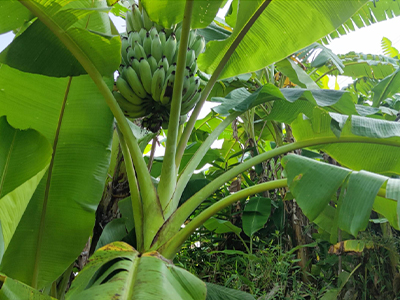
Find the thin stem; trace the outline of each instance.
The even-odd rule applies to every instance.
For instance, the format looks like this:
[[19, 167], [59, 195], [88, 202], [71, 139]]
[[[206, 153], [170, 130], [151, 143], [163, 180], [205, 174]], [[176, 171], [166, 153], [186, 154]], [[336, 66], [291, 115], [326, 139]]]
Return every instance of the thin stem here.
[[234, 40], [229, 48], [219, 63], [213, 74], [204, 89], [201, 95], [200, 99], [192, 113], [186, 126], [179, 143], [176, 155], [176, 166], [179, 166], [181, 160], [188, 141], [197, 119], [203, 106], [211, 91], [213, 87], [223, 70], [226, 64], [238, 46], [252, 26], [258, 18], [263, 12], [266, 8], [271, 2], [271, 0], [266, 0], [258, 9], [246, 24]]
[[149, 159], [148, 166], [147, 166], [149, 173], [151, 170], [154, 158], [156, 148], [157, 144], [157, 136], [155, 136], [152, 141], [152, 145]]
[[[122, 133], [126, 139], [126, 143], [136, 170], [143, 203], [143, 210], [145, 214], [153, 218], [147, 221], [144, 218], [144, 226], [147, 229], [148, 237], [144, 237], [144, 244], [150, 246], [153, 238], [162, 225], [164, 221], [161, 208], [150, 174], [147, 170], [147, 167], [136, 139], [123, 113], [99, 71], [86, 54], [66, 31], [53, 20], [52, 16], [47, 15], [35, 1], [20, 1], [20, 3], [30, 10], [34, 15], [54, 33], [79, 62], [91, 78], [104, 98], [115, 118]], [[145, 224], [148, 221], [148, 225]]]
[[187, 184], [195, 170], [203, 158], [206, 154], [208, 149], [210, 148], [212, 144], [229, 124], [241, 114], [241, 112], [237, 112], [228, 116], [224, 121], [219, 124], [201, 145], [185, 167], [182, 173], [180, 174], [178, 182], [172, 198], [167, 204], [164, 210], [164, 215], [168, 218], [175, 210], [179, 203], [182, 194]]
[[176, 174], [175, 159], [178, 136], [181, 105], [182, 94], [187, 51], [193, 7], [193, 0], [187, 0], [185, 6], [184, 19], [183, 17], [181, 38], [179, 48], [172, 99], [168, 128], [168, 133], [165, 150], [165, 157], [169, 159], [163, 159], [160, 181], [158, 187], [158, 192], [163, 210], [170, 200], [176, 185]]
[[120, 140], [120, 144], [123, 155], [128, 178], [133, 214], [133, 216], [135, 227], [135, 231], [137, 242], [137, 249], [140, 253], [143, 249], [143, 209], [139, 189], [137, 183], [135, 170], [132, 161], [130, 154], [126, 145], [126, 140], [117, 126], [117, 132]]
[[190, 198], [175, 211], [167, 220], [158, 234], [159, 238], [158, 246], [164, 241], [171, 238], [181, 227], [181, 226], [194, 210], [210, 195], [216, 191], [221, 186], [239, 174], [247, 170], [253, 166], [272, 158], [298, 149], [326, 144], [343, 143], [363, 143], [380, 144], [400, 147], [400, 143], [397, 141], [385, 139], [377, 139], [357, 136], [355, 137], [342, 137], [338, 138], [334, 137], [326, 137], [300, 141], [279, 147], [258, 155], [234, 167], [218, 177]]
[[160, 248], [160, 252], [165, 258], [172, 259], [181, 246], [190, 235], [206, 221], [220, 211], [233, 203], [252, 195], [263, 192], [269, 190], [287, 187], [287, 179], [281, 179], [256, 185], [249, 187], [238, 192], [230, 195], [220, 200], [209, 207], [197, 216], [191, 221], [182, 229], [177, 233], [164, 245]]

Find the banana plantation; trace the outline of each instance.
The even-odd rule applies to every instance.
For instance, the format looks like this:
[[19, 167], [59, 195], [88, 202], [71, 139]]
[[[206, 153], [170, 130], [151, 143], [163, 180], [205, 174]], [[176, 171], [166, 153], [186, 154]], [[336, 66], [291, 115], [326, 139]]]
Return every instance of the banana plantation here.
[[[371, 53], [335, 53], [327, 47], [333, 40], [359, 29], [400, 16], [400, 0], [156, 0], [0, 0], [0, 34], [14, 33], [13, 41], [0, 53], [0, 300], [114, 300], [118, 299], [153, 300], [383, 299], [400, 299], [400, 54], [389, 38], [382, 39], [382, 55]], [[340, 76], [347, 76], [349, 84], [341, 88], [328, 86]], [[117, 21], [124, 22], [123, 30], [118, 30]]]

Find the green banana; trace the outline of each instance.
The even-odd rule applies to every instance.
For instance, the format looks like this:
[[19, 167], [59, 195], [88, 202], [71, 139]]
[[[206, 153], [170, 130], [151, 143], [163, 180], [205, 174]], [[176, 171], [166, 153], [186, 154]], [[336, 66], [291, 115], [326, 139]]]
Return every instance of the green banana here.
[[[181, 24], [172, 28], [164, 28], [151, 20], [144, 8], [140, 8], [135, 3], [126, 16], [126, 24], [127, 34], [121, 34], [121, 64], [118, 69], [119, 73], [116, 84], [119, 91], [116, 95], [119, 99], [118, 101], [128, 117], [136, 118], [146, 116], [146, 112], [152, 111], [163, 123], [167, 123], [169, 118], [169, 108], [173, 92], [178, 52], [182, 31]], [[182, 109], [181, 116], [184, 117], [194, 106], [200, 98], [200, 91], [201, 79], [195, 75], [198, 71], [196, 58], [205, 50], [205, 38], [196, 34], [196, 30], [189, 31], [188, 49], [186, 55], [181, 104]], [[155, 122], [152, 116], [148, 116], [150, 123], [144, 126], [148, 128], [154, 127]], [[160, 105], [166, 106], [165, 111], [159, 109]], [[153, 112], [156, 107], [157, 111]]]
[[193, 44], [195, 40], [196, 36], [196, 30], [191, 30], [189, 34], [188, 46], [190, 49]]
[[181, 113], [179, 114], [183, 115], [187, 114], [196, 104], [199, 100], [201, 95], [201, 90], [198, 90], [194, 96], [187, 102], [182, 104], [181, 111]]
[[146, 36], [143, 42], [143, 47], [145, 51], [146, 55], [151, 54], [151, 48], [152, 40], [148, 31], [146, 34]]
[[120, 76], [117, 78], [116, 85], [118, 89], [122, 95], [126, 99], [131, 103], [135, 105], [141, 105], [143, 102], [143, 100], [136, 95], [132, 90], [128, 83], [121, 77], [123, 76]]
[[180, 40], [181, 36], [182, 28], [180, 25], [179, 28], [177, 28], [176, 32], [175, 30], [175, 35], [177, 40]]
[[142, 15], [143, 19], [144, 28], [148, 31], [152, 28], [154, 24], [153, 23], [150, 19], [145, 9], [143, 7], [142, 11]]
[[133, 19], [133, 15], [131, 11], [128, 11], [126, 15], [126, 29], [127, 33], [132, 32], [130, 31], [134, 31]]
[[160, 97], [163, 87], [165, 79], [165, 71], [162, 65], [154, 72], [153, 76], [151, 90], [152, 97], [156, 102], [160, 102]]
[[158, 33], [157, 29], [154, 27], [152, 27], [150, 31], [150, 35], [153, 40], [155, 36], [155, 35], [159, 34]]
[[130, 112], [135, 112], [143, 110], [143, 105], [135, 105], [131, 103], [127, 100], [125, 98], [122, 94], [117, 92], [113, 92], [114, 97], [122, 110], [126, 114]]
[[159, 34], [156, 34], [152, 41], [151, 48], [151, 55], [155, 58], [157, 62], [162, 59], [163, 54], [163, 50], [160, 39], [158, 35]]
[[195, 81], [191, 82], [187, 91], [182, 98], [182, 106], [185, 102], [189, 101], [194, 95], [196, 91], [197, 92], [200, 82], [197, 78]]
[[192, 75], [198, 74], [197, 73], [198, 68], [197, 63], [197, 57], [195, 60], [195, 64], [194, 62], [190, 68], [191, 72]]
[[135, 58], [131, 61], [131, 65], [133, 69], [134, 69], [137, 74], [140, 74], [139, 65], [139, 60]]
[[159, 61], [158, 66], [159, 68], [162, 65], [164, 69], [164, 70], [168, 70], [169, 69], [169, 65], [168, 61], [164, 55], [163, 58]]
[[134, 69], [131, 67], [127, 67], [124, 72], [124, 76], [135, 94], [141, 98], [145, 98], [147, 95], [146, 91], [143, 86], [138, 75]]
[[147, 59], [149, 63], [152, 73], [153, 75], [157, 68], [157, 62], [155, 58], [150, 54], [147, 57]]
[[160, 30], [158, 34], [161, 42], [161, 44], [163, 48], [164, 49], [167, 38], [166, 39], [166, 34], [164, 30]]
[[184, 76], [185, 76], [189, 77], [191, 73], [191, 69], [190, 68], [186, 66], [184, 72]]
[[183, 83], [182, 96], [185, 95], [188, 90], [190, 86], [190, 82], [189, 77], [188, 75], [184, 77]]
[[139, 34], [140, 33], [133, 31], [135, 32], [130, 32], [128, 37], [128, 41], [130, 45], [133, 45], [135, 42], [142, 43], [142, 40]]
[[135, 59], [136, 57], [139, 61], [141, 57], [142, 58], [143, 58], [147, 57], [145, 52], [142, 46], [137, 42], [135, 42], [134, 45], [134, 53]]
[[141, 81], [143, 85], [143, 86], [147, 93], [151, 94], [151, 90], [152, 76], [151, 68], [146, 58], [141, 58], [139, 62], [139, 68]]
[[177, 48], [176, 47], [177, 41], [176, 43], [176, 38], [174, 33], [172, 33], [166, 42], [164, 48], [163, 47], [164, 52], [163, 52], [168, 61], [171, 62], [175, 54]]
[[168, 69], [166, 73], [166, 77], [168, 78], [171, 73], [174, 72], [175, 72], [176, 68], [176, 63], [173, 63]]
[[175, 78], [175, 71], [172, 71], [170, 75], [167, 78], [164, 84], [163, 89], [160, 96], [160, 100], [163, 105], [167, 105], [169, 104], [171, 100], [172, 94]]
[[133, 26], [134, 30], [135, 31], [139, 32], [144, 25], [143, 22], [139, 7], [135, 4], [132, 7], [133, 19], [132, 17], [133, 22]]
[[121, 54], [124, 58], [125, 55], [126, 57], [127, 49], [130, 45], [128, 39], [129, 38], [125, 36], [121, 38]]
[[127, 55], [126, 53], [127, 62], [130, 63], [131, 63], [131, 62], [135, 56], [135, 54], [134, 50], [130, 45], [127, 49]]
[[146, 113], [146, 108], [142, 108], [140, 111], [130, 112], [129, 112], [125, 114], [126, 116], [127, 117], [131, 119], [135, 119], [143, 117], [147, 115], [149, 113]]
[[190, 68], [194, 62], [196, 57], [195, 56], [195, 51], [193, 50], [188, 50], [186, 54], [186, 66], [188, 66]]
[[205, 46], [205, 40], [203, 36], [198, 35], [195, 40], [193, 44], [190, 48], [195, 51], [195, 57], [197, 58], [199, 55], [203, 50]]
[[141, 37], [142, 41], [143, 41], [146, 36], [147, 32], [144, 28], [141, 28], [139, 32], [139, 36]]

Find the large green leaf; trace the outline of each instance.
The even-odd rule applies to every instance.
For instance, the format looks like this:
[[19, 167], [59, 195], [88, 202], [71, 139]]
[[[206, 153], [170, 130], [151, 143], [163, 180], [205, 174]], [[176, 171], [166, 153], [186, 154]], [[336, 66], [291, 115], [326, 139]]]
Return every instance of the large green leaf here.
[[[359, 231], [364, 230], [367, 226], [372, 208], [377, 194], [381, 186], [386, 182], [394, 187], [386, 190], [386, 197], [393, 199], [386, 201], [398, 202], [400, 190], [399, 179], [393, 179], [372, 173], [364, 171], [357, 172], [320, 162], [300, 156], [294, 155], [284, 157], [283, 161], [288, 178], [288, 185], [297, 202], [306, 216], [312, 221], [315, 220], [323, 214], [340, 187], [345, 190], [339, 210], [338, 217], [332, 222], [337, 222], [338, 227], [351, 234], [356, 236]], [[394, 227], [398, 227], [398, 222]], [[333, 228], [336, 225], [332, 223]]]
[[[244, 88], [235, 89], [224, 98], [220, 97], [215, 97], [211, 100], [222, 103], [218, 106], [213, 108], [213, 111], [222, 115], [226, 115], [232, 112], [237, 111], [243, 112], [260, 104], [272, 101], [278, 102], [279, 101], [289, 102], [294, 107], [304, 108], [303, 102], [307, 102], [312, 105], [306, 105], [307, 108], [315, 106], [327, 107], [329, 109], [336, 112], [340, 112], [344, 114], [356, 114], [357, 112], [354, 104], [349, 93], [344, 91], [316, 89], [305, 89], [301, 88], [291, 89], [284, 88], [280, 89], [271, 84], [267, 84], [253, 93], [251, 93]], [[296, 118], [297, 114], [294, 116], [287, 116], [290, 117]], [[283, 113], [287, 115], [285, 110]]]
[[22, 299], [37, 300], [56, 300], [53, 298], [40, 292], [40, 291], [34, 289], [18, 281], [0, 274], [0, 300], [9, 300], [13, 299], [18, 300]]
[[[13, 278], [38, 288], [42, 288], [54, 280], [73, 262], [85, 245], [93, 227], [96, 207], [101, 198], [110, 157], [113, 117], [101, 95], [88, 75], [74, 78], [56, 78], [20, 72], [3, 64], [0, 70], [1, 99], [0, 104], [0, 115], [6, 115], [11, 126], [22, 128], [32, 128], [42, 133], [53, 145], [54, 152], [49, 169], [34, 194], [19, 224], [0, 265], [0, 270]], [[112, 88], [112, 80], [108, 80], [108, 85]]]
[[0, 34], [2, 34], [20, 27], [26, 22], [32, 19], [33, 17], [32, 13], [22, 5], [16, 0], [9, 0], [7, 1], [0, 1]]
[[[239, 45], [226, 65], [220, 77], [225, 78], [262, 69], [272, 63], [279, 61], [332, 32], [364, 5], [368, 0], [347, 1], [335, 0], [310, 0], [304, 1], [282, 0], [271, 2], [262, 14], [252, 26]], [[260, 0], [256, 1], [240, 1], [236, 24], [232, 34], [229, 38], [223, 41], [212, 41], [208, 43], [205, 53], [201, 55], [198, 60], [200, 69], [208, 74], [212, 74], [221, 60], [242, 30], [254, 14], [267, 0]]]
[[264, 227], [270, 215], [271, 211], [271, 199], [263, 197], [252, 197], [246, 204], [245, 208], [243, 213], [242, 220], [243, 231], [250, 237], [256, 232]]
[[183, 300], [204, 300], [206, 297], [206, 288], [204, 283], [196, 277], [183, 269], [177, 267], [168, 262], [156, 252], [146, 253], [140, 256], [136, 250], [127, 244], [120, 242], [116, 242], [99, 249], [91, 258], [89, 262], [74, 281], [65, 299], [70, 300], [91, 299], [95, 300], [120, 299], [133, 299], [137, 300], [148, 299]]
[[[110, 75], [118, 68], [120, 61], [120, 36], [111, 36], [110, 22], [107, 15], [103, 9], [106, 5], [106, 1], [67, 1], [63, 0], [53, 1], [43, 1], [36, 0], [30, 1], [56, 29], [63, 38], [77, 45], [82, 53], [88, 58], [102, 75]], [[14, 68], [27, 72], [59, 77], [80, 75], [87, 73], [77, 60], [53, 32], [41, 20], [37, 20], [20, 35], [0, 54], [0, 61]]]
[[40, 134], [36, 131], [31, 129], [24, 131], [15, 129], [8, 124], [5, 117], [0, 117], [0, 137], [1, 141], [0, 148], [0, 242], [0, 263], [4, 253], [27, 206], [35, 190], [46, 171], [51, 159], [52, 149], [50, 144], [45, 137]]
[[327, 37], [322, 40], [326, 43], [328, 43], [328, 39], [332, 39], [337, 38], [350, 32], [356, 30], [356, 28], [361, 28], [383, 21], [393, 18], [400, 15], [400, 6], [398, 1], [388, 0], [373, 0], [367, 2], [360, 10], [356, 11], [354, 15], [348, 20], [343, 24], [337, 27], [335, 31], [333, 32]]
[[[167, 28], [168, 28], [175, 24], [179, 23], [183, 20], [185, 5], [185, 1], [167, 0], [158, 0], [156, 3], [151, 0], [142, 0], [141, 2], [144, 6], [150, 18], [155, 22]], [[211, 1], [193, 1], [193, 9], [191, 25], [192, 28], [203, 28], [208, 26], [214, 19], [223, 1], [224, 0], [215, 0]]]
[[395, 94], [399, 92], [400, 92], [400, 69], [397, 70], [397, 71], [392, 74], [388, 76], [377, 84], [372, 90], [374, 94], [373, 99], [373, 105], [374, 107], [378, 107], [385, 99], [391, 97]]
[[[398, 158], [400, 154], [400, 123], [370, 118], [362, 117], [354, 115], [350, 117], [337, 114], [329, 113], [325, 112], [320, 109], [315, 109], [311, 119], [306, 119], [301, 115], [291, 124], [294, 136], [297, 141], [314, 141], [338, 135], [342, 138], [356, 139], [361, 137], [365, 137], [365, 141], [359, 141], [356, 143], [335, 143], [316, 147], [327, 153], [342, 165], [357, 170], [364, 170], [384, 174], [400, 174], [400, 162]], [[386, 145], [379, 143], [386, 142]], [[331, 129], [335, 129], [335, 134]]]

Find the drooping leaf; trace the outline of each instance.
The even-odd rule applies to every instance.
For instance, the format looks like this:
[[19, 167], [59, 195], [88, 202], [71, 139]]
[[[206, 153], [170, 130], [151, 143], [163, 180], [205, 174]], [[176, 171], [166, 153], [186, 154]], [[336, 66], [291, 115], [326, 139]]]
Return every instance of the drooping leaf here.
[[[339, 215], [339, 220], [338, 220], [340, 228], [356, 236], [359, 231], [364, 230], [367, 226], [375, 198], [380, 188], [387, 179], [386, 177], [376, 174], [363, 171], [358, 172], [353, 172], [350, 174], [345, 196], [343, 202]], [[352, 201], [345, 201], [349, 199]]]
[[[158, 24], [162, 25], [164, 27], [168, 28], [175, 24], [180, 23], [183, 19], [184, 15], [185, 3], [184, 1], [167, 0], [159, 0], [155, 6], [154, 1], [148, 0], [142, 0], [142, 3], [151, 19]], [[214, 19], [223, 1], [224, 0], [215, 0], [211, 1], [193, 1], [193, 11], [192, 15], [191, 28], [203, 28], [209, 25]]]
[[[271, 84], [267, 84], [252, 94], [244, 88], [236, 89], [229, 94], [224, 98], [217, 97], [213, 98], [213, 101], [222, 103], [218, 106], [213, 108], [213, 111], [222, 115], [228, 115], [230, 112], [239, 111], [243, 112], [260, 104], [272, 101], [287, 101], [292, 104], [296, 108], [295, 111], [301, 111], [304, 106], [301, 102], [305, 100], [311, 104], [312, 106], [307, 105], [304, 107], [308, 108], [314, 106], [330, 107], [335, 111], [339, 111], [344, 114], [357, 114], [354, 104], [351, 100], [349, 93], [343, 91], [316, 89], [309, 90], [301, 88], [291, 89], [284, 88], [280, 89]], [[294, 118], [298, 115], [294, 116], [290, 116], [290, 118]]]
[[343, 70], [344, 66], [340, 58], [335, 54], [328, 48], [316, 42], [308, 46], [297, 52], [294, 55], [304, 63], [308, 60], [312, 60], [310, 66], [316, 68], [323, 66], [323, 65], [332, 63], [341, 73]]
[[256, 232], [263, 228], [266, 223], [267, 222], [271, 212], [271, 199], [263, 197], [253, 197], [247, 202], [242, 216], [243, 230], [246, 234], [246, 235], [250, 237]]
[[[400, 174], [400, 161], [396, 160], [400, 152], [400, 123], [370, 118], [362, 117], [354, 115], [350, 117], [337, 114], [323, 112], [323, 111], [315, 108], [312, 119], [304, 119], [301, 115], [291, 124], [294, 136], [297, 141], [315, 141], [335, 136], [331, 128], [332, 123], [338, 125], [340, 138], [359, 139], [358, 143], [333, 143], [315, 147], [327, 153], [342, 165], [355, 170], [365, 170], [382, 174]], [[375, 143], [367, 139], [376, 139]]]
[[[365, 230], [368, 223], [370, 214], [374, 204], [377, 200], [375, 199], [380, 187], [387, 181], [392, 181], [396, 182], [390, 192], [386, 189], [386, 195], [387, 201], [393, 202], [398, 201], [396, 197], [400, 194], [398, 179], [393, 179], [372, 173], [364, 171], [357, 172], [309, 159], [301, 156], [293, 155], [288, 155], [283, 160], [286, 172], [288, 176], [288, 185], [297, 202], [304, 213], [311, 221], [315, 220], [320, 221], [327, 216], [330, 208], [331, 222], [329, 226], [333, 227], [337, 226], [341, 229], [356, 236], [359, 231]], [[340, 187], [346, 191], [343, 197], [339, 215], [339, 218], [333, 218], [332, 209], [330, 206], [330, 202], [335, 195]], [[398, 215], [393, 225], [398, 228]], [[326, 230], [330, 231], [328, 227], [322, 223], [320, 226], [324, 226]], [[380, 213], [384, 214], [388, 212], [381, 209]], [[393, 220], [392, 215], [388, 215], [389, 219]], [[349, 179], [344, 186], [347, 176]]]
[[372, 90], [374, 94], [373, 99], [373, 105], [374, 107], [378, 107], [386, 98], [389, 98], [400, 91], [400, 69], [388, 76], [378, 83]]
[[51, 30], [57, 30], [62, 37], [70, 43], [77, 45], [82, 55], [86, 56], [102, 75], [110, 76], [118, 68], [120, 61], [120, 37], [111, 35], [110, 22], [106, 13], [107, 9], [105, 0], [91, 2], [87, 1], [73, 1], [67, 5], [68, 1], [59, 0], [50, 2], [35, 0], [30, 1], [49, 23], [44, 24], [41, 20], [37, 20], [12, 42], [0, 55], [0, 61], [22, 71], [58, 77], [83, 75], [87, 73], [74, 56]]
[[343, 55], [338, 55], [343, 65], [343, 72], [334, 65], [328, 64], [323, 66], [318, 69], [318, 73], [322, 75], [318, 77], [321, 78], [326, 75], [330, 75], [335, 76], [340, 75], [352, 77], [353, 79], [365, 77], [375, 79], [382, 79], [388, 76], [394, 72], [398, 67], [398, 60], [388, 57], [381, 55], [366, 54], [360, 53], [350, 52]]
[[292, 60], [288, 58], [277, 63], [276, 66], [281, 73], [282, 73], [290, 79], [293, 83], [298, 85], [303, 88], [312, 89], [319, 89], [319, 87], [310, 77], [305, 71]]
[[329, 39], [334, 39], [353, 31], [357, 28], [361, 28], [383, 21], [393, 18], [400, 15], [400, 7], [397, 1], [387, 0], [381, 0], [377, 1], [369, 1], [359, 10], [355, 11], [354, 15], [344, 23], [337, 27], [335, 31], [322, 40], [327, 44]]
[[1, 229], [0, 238], [0, 263], [4, 252], [8, 246], [18, 224], [34, 192], [45, 173], [50, 162], [52, 150], [50, 143], [46, 139], [46, 138], [36, 131], [31, 129], [23, 131], [14, 128], [9, 125], [5, 117], [0, 117], [0, 137], [1, 141], [0, 146], [0, 225]]
[[228, 299], [233, 300], [255, 300], [254, 296], [248, 293], [241, 291], [228, 288], [214, 284], [210, 283], [206, 283], [207, 289], [207, 296], [206, 300], [224, 300]]
[[56, 300], [56, 299], [44, 294], [37, 290], [25, 284], [6, 276], [0, 274], [0, 300], [20, 299], [45, 300]]
[[[271, 2], [252, 26], [239, 45], [225, 67], [220, 78], [226, 78], [259, 70], [275, 62], [279, 61], [330, 33], [348, 19], [367, 2], [367, 0], [353, 1], [311, 0], [305, 1], [282, 0]], [[219, 63], [241, 31], [258, 9], [266, 4], [266, 0], [240, 1], [238, 11], [236, 25], [231, 36], [223, 41], [213, 41], [208, 43], [205, 53], [199, 56], [199, 69], [209, 74], [213, 73]]]
[[233, 232], [239, 235], [242, 230], [238, 227], [234, 225], [229, 221], [215, 218], [209, 218], [203, 225], [209, 230], [219, 234]]
[[119, 298], [124, 299], [154, 299], [177, 300], [204, 300], [206, 297], [206, 286], [201, 280], [188, 272], [171, 264], [156, 252], [146, 253], [140, 256], [136, 250], [127, 244], [122, 242], [116, 242], [99, 249], [91, 258], [89, 262], [74, 281], [66, 297], [67, 300], [77, 300], [84, 299], [103, 300]]
[[[113, 117], [103, 98], [89, 76], [81, 76], [74, 78], [55, 78], [21, 72], [3, 65], [0, 70], [0, 83], [1, 88], [0, 114], [5, 115], [12, 126], [24, 129], [31, 128], [40, 132], [52, 143], [54, 151], [49, 170], [40, 183], [27, 207], [6, 251], [0, 266], [0, 270], [13, 278], [38, 288], [42, 288], [57, 278], [72, 263], [82, 250], [93, 228], [95, 211], [101, 198], [110, 157]], [[109, 87], [112, 88], [112, 81], [108, 80]], [[22, 81], [24, 88], [20, 88]]]

